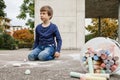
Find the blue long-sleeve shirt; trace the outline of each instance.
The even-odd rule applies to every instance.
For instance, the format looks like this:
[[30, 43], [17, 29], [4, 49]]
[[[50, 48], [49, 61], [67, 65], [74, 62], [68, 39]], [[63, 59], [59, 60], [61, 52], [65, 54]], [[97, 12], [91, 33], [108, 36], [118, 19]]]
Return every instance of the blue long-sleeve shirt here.
[[35, 32], [36, 36], [35, 34], [35, 39], [33, 49], [37, 47], [39, 45], [47, 45], [54, 44], [56, 48], [56, 52], [60, 52], [62, 44], [62, 40], [58, 29], [56, 25], [52, 23], [49, 23], [51, 24], [47, 27], [43, 27], [42, 24], [40, 24], [36, 27]]

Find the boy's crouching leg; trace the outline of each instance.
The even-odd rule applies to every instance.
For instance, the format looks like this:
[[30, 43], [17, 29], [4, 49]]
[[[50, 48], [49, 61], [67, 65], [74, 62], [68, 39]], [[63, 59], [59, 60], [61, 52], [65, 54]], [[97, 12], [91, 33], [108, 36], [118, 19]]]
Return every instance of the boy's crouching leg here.
[[41, 50], [37, 47], [38, 48], [36, 48], [33, 50], [31, 52], [28, 56], [28, 60], [33, 61], [38, 60], [38, 58], [37, 58], [39, 53], [40, 53]]
[[51, 47], [46, 47], [44, 50], [39, 53], [38, 58], [40, 60], [44, 61], [53, 60], [54, 59], [54, 55], [53, 57], [55, 51], [54, 47], [50, 46]]
[[38, 59], [42, 61], [44, 61], [53, 60], [54, 58], [55, 57], [50, 54], [44, 51], [42, 52], [38, 55]]
[[29, 54], [28, 56], [28, 60], [33, 61], [35, 61], [35, 58], [33, 54]]

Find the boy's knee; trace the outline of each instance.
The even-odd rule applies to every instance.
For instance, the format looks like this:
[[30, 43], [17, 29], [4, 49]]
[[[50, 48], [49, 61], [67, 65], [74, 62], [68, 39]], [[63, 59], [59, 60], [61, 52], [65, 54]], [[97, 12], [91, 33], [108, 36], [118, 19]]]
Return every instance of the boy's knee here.
[[43, 52], [38, 55], [38, 59], [42, 61], [47, 61], [48, 60], [47, 57], [50, 56], [46, 53]]
[[42, 61], [45, 61], [46, 59], [47, 58], [43, 55], [38, 55], [38, 59]]
[[28, 56], [28, 60], [33, 61], [35, 61], [34, 55], [30, 54]]

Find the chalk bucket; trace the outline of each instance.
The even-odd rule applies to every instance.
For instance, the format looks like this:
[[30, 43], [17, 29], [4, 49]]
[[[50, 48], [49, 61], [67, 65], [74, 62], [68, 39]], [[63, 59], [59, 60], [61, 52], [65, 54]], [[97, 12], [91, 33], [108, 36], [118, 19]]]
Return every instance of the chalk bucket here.
[[[120, 61], [120, 46], [118, 42], [112, 39], [108, 38], [100, 37], [96, 37], [98, 38], [94, 38], [85, 43], [84, 47], [81, 50], [80, 54], [81, 60], [80, 62], [82, 65], [83, 70], [88, 73], [104, 73], [104, 74], [106, 73], [111, 74], [115, 72], [116, 72], [117, 68], [119, 67]], [[87, 64], [84, 64], [85, 63]]]

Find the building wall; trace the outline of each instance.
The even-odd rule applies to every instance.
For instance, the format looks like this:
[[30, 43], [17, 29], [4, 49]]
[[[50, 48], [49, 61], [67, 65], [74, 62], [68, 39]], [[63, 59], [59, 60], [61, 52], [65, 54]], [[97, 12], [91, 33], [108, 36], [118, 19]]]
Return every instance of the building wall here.
[[85, 27], [84, 29], [85, 23], [85, 1], [83, 0], [35, 0], [35, 26], [39, 24], [40, 23], [41, 23], [39, 12], [41, 7], [44, 5], [49, 5], [53, 8], [54, 12], [53, 17], [51, 21], [51, 22], [55, 23], [58, 27], [60, 31], [62, 38], [63, 42], [62, 49], [81, 49], [84, 44], [85, 40]]

